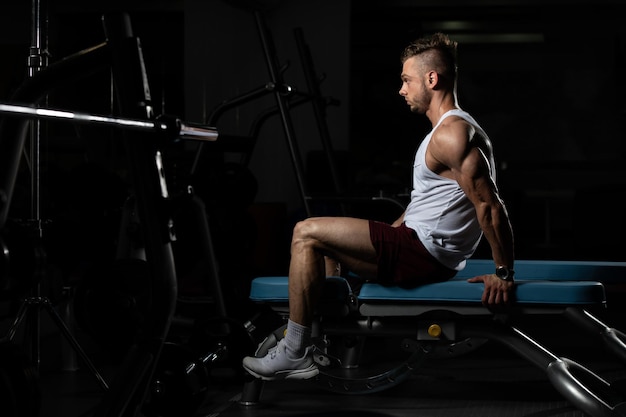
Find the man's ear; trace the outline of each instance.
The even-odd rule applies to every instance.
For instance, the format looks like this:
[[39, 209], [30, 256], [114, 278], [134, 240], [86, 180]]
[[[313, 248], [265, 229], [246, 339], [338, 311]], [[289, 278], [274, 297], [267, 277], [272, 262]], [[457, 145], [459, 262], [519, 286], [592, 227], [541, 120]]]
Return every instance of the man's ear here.
[[432, 70], [427, 73], [427, 79], [428, 85], [432, 87], [436, 85], [438, 81], [438, 75], [436, 71]]

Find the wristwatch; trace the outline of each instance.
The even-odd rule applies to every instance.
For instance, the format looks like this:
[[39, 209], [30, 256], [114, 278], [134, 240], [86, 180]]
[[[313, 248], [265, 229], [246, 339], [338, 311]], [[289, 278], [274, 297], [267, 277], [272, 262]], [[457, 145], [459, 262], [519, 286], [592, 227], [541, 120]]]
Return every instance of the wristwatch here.
[[509, 268], [505, 266], [498, 266], [495, 272], [496, 276], [504, 281], [513, 281], [514, 274], [514, 270]]

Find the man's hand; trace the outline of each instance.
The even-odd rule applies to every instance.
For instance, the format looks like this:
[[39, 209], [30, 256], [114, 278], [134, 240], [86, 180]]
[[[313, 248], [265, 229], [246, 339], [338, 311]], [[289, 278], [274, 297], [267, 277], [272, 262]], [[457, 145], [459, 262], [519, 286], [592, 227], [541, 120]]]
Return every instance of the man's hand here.
[[482, 297], [482, 303], [487, 306], [492, 306], [497, 305], [508, 304], [512, 299], [511, 295], [514, 288], [514, 281], [505, 281], [499, 278], [494, 274], [489, 274], [487, 275], [483, 275], [468, 279], [468, 282], [473, 283], [484, 282], [484, 291]]

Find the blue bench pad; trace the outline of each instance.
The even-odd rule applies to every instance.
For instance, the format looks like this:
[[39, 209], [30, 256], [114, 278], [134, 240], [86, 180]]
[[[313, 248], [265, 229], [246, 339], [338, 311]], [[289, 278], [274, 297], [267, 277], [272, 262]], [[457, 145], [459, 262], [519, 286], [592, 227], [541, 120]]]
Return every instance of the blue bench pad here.
[[[250, 297], [251, 301], [261, 302], [288, 302], [288, 277], [284, 276], [272, 276], [270, 277], [262, 277], [256, 278], [251, 282]], [[345, 302], [352, 292], [348, 283], [344, 278], [338, 277], [327, 277], [325, 285], [324, 292], [322, 296], [324, 300]]]
[[[517, 304], [540, 304], [573, 305], [603, 304], [605, 300], [604, 283], [626, 283], [626, 262], [523, 260], [517, 260], [515, 264], [516, 276], [516, 288], [515, 295]], [[364, 283], [358, 295], [358, 299], [363, 302], [381, 302], [390, 301], [444, 303], [450, 302], [467, 303], [480, 303], [484, 286], [479, 283], [468, 283], [466, 278], [489, 273], [494, 269], [493, 260], [481, 259], [470, 259], [464, 269], [453, 279], [445, 282], [422, 285], [411, 289], [406, 289], [372, 283]], [[284, 276], [262, 277], [253, 280], [250, 293], [250, 299], [259, 302], [288, 302], [288, 278]], [[351, 293], [350, 285], [343, 278], [329, 277], [325, 289], [324, 300], [344, 301]]]
[[[358, 295], [359, 300], [365, 302], [379, 301], [383, 302], [392, 301], [414, 302], [471, 303], [480, 304], [484, 286], [480, 283], [469, 283], [464, 279], [453, 279], [445, 282], [428, 284], [409, 289], [370, 283], [364, 284]], [[603, 304], [605, 300], [604, 286], [600, 282], [590, 281], [518, 281], [515, 295], [517, 304], [544, 304], [577, 305]], [[286, 303], [288, 299], [288, 277], [260, 277], [253, 280], [250, 293], [250, 300], [257, 302], [277, 302]], [[331, 299], [339, 301], [346, 300], [350, 293], [349, 283], [341, 278], [331, 277], [327, 281], [324, 297], [327, 301]]]
[[[444, 282], [422, 285], [411, 289], [383, 286], [379, 284], [367, 283], [363, 285], [358, 297], [362, 301], [372, 301], [376, 300], [385, 301], [438, 302], [480, 303], [484, 287], [483, 283], [469, 283], [464, 279], [455, 279]], [[518, 304], [538, 304], [579, 305], [602, 304], [605, 300], [604, 286], [600, 282], [588, 281], [521, 281], [517, 280], [516, 284], [515, 299]]]

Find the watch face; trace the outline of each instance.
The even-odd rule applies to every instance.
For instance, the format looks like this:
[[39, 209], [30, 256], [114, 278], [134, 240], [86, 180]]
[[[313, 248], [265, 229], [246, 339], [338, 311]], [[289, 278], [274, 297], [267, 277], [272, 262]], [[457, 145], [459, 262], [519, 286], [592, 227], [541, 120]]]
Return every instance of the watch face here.
[[505, 280], [509, 280], [511, 275], [508, 268], [504, 267], [498, 267], [496, 270], [496, 275], [501, 279]]

